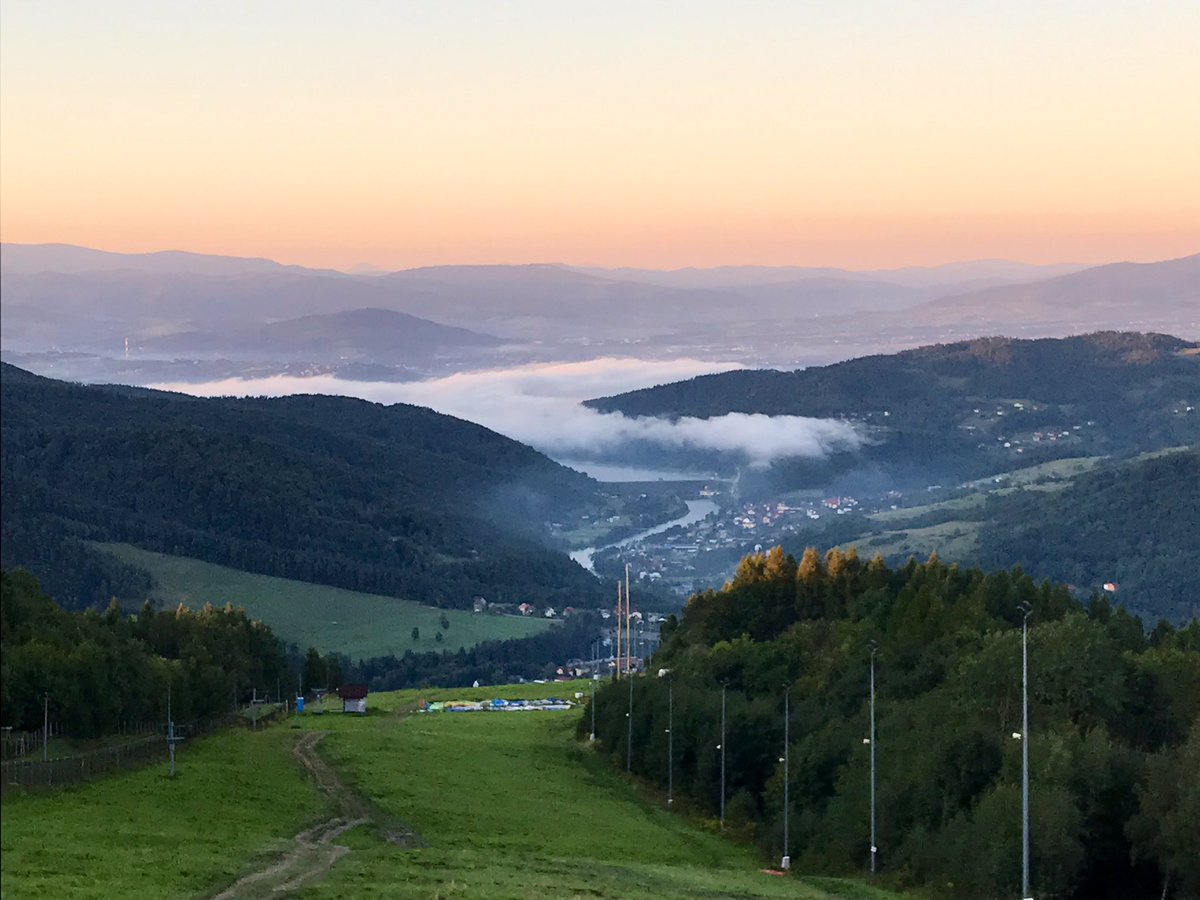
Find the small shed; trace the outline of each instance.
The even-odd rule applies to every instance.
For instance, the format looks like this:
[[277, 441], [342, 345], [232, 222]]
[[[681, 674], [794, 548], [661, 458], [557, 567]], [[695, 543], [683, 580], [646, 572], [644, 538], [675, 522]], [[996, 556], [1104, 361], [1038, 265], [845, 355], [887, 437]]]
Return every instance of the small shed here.
[[364, 684], [342, 685], [339, 693], [343, 702], [343, 713], [367, 714], [367, 706], [368, 686]]

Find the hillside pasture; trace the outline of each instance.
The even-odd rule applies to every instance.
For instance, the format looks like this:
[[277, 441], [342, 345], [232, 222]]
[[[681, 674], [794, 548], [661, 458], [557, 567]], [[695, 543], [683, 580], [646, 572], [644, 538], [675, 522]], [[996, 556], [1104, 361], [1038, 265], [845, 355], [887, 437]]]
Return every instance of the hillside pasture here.
[[[525, 637], [552, 626], [548, 619], [476, 614], [460, 610], [445, 610], [410, 601], [240, 571], [194, 559], [148, 551], [125, 544], [102, 543], [92, 545], [151, 573], [157, 583], [152, 596], [170, 608], [180, 603], [195, 609], [207, 602], [219, 607], [229, 602], [266, 623], [282, 640], [303, 647], [314, 646], [323, 652], [334, 651], [358, 659], [415, 651], [456, 650], [473, 646], [483, 641]], [[443, 614], [450, 624], [440, 643], [435, 638]], [[419, 640], [412, 640], [412, 628], [419, 628]]]

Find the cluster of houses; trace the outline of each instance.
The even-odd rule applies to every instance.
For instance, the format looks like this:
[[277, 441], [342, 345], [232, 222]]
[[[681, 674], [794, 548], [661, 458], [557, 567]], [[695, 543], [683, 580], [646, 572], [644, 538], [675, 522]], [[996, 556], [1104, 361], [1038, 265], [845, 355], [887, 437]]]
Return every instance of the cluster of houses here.
[[526, 602], [518, 604], [513, 604], [490, 602], [480, 595], [472, 600], [472, 610], [475, 614], [518, 615], [527, 617], [538, 616], [551, 619], [562, 618], [568, 618], [576, 613], [576, 608], [569, 606], [560, 610], [549, 606], [539, 610], [534, 604]]

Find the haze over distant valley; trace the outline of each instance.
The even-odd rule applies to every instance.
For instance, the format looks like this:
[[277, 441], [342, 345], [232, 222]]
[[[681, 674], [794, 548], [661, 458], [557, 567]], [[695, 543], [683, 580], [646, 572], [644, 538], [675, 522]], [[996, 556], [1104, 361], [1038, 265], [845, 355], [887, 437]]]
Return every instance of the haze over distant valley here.
[[41, 374], [74, 380], [149, 385], [201, 395], [336, 393], [384, 402], [411, 402], [480, 423], [564, 459], [708, 471], [722, 458], [759, 468], [786, 456], [817, 458], [863, 444], [865, 432], [842, 421], [737, 413], [703, 420], [636, 418], [584, 408], [580, 401], [735, 368], [798, 368], [984, 334], [1055, 336], [1107, 329], [1160, 330], [1182, 337], [1200, 337], [1200, 255], [1153, 264], [1038, 265], [992, 260], [874, 271], [756, 266], [672, 270], [574, 268], [560, 265], [434, 267], [367, 275], [280, 265], [270, 261], [183, 253], [120, 254], [64, 245], [3, 245], [0, 249], [4, 325], [0, 346], [5, 360]]

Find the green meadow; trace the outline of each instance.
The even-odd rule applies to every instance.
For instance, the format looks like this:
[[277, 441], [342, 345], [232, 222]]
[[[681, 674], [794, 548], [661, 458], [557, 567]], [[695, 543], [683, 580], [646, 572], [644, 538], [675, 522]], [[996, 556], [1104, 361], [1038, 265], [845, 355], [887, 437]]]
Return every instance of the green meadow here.
[[[270, 871], [287, 852], [310, 852], [291, 838], [334, 813], [334, 801], [303, 774], [291, 751], [297, 740], [310, 730], [324, 731], [318, 750], [358, 809], [403, 825], [419, 837], [415, 847], [385, 842], [372, 822], [341, 832], [330, 865], [283, 893], [304, 898], [708, 897], [885, 898], [898, 896], [854, 880], [767, 875], [757, 850], [728, 841], [704, 824], [665, 810], [660, 797], [622, 776], [574, 738], [575, 712], [410, 714], [420, 696], [428, 699], [565, 696], [589, 687], [551, 684], [461, 691], [445, 690], [371, 695], [371, 714], [361, 718], [334, 713], [297, 717], [258, 732], [234, 730], [199, 741], [180, 752], [179, 777], [169, 781], [162, 766], [126, 774], [57, 794], [5, 798], [1, 895], [5, 897], [212, 897], [249, 875]], [[269, 882], [258, 882], [254, 890], [268, 894]]]
[[[356, 659], [415, 651], [466, 649], [486, 640], [501, 640], [524, 637], [552, 626], [546, 619], [479, 614], [458, 610], [444, 610], [410, 601], [246, 572], [185, 557], [167, 555], [122, 544], [97, 544], [93, 545], [150, 572], [158, 584], [152, 595], [170, 607], [181, 602], [196, 609], [207, 602], [220, 607], [229, 602], [266, 623], [283, 641], [351, 655]], [[440, 618], [444, 614], [450, 626], [442, 633]], [[412, 640], [412, 628], [419, 628], [419, 640]], [[440, 643], [434, 635], [444, 633]]]

